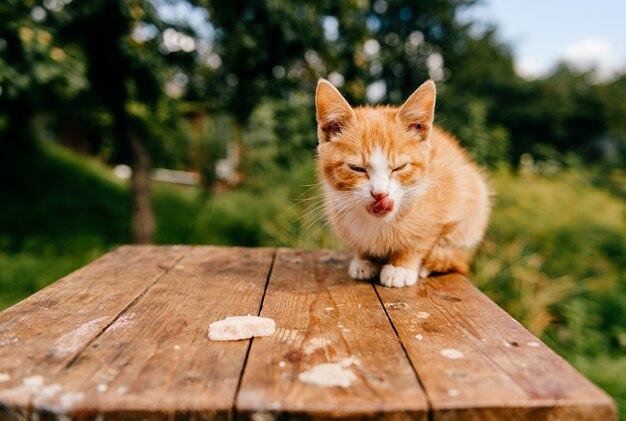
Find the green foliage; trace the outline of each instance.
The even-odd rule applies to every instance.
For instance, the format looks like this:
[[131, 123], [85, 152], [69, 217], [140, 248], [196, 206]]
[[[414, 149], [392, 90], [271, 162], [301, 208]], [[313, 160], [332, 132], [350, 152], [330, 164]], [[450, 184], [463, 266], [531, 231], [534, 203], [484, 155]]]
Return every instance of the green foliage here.
[[308, 68], [304, 61], [304, 53], [308, 54], [324, 47], [323, 29], [320, 20], [328, 6], [328, 1], [311, 0], [301, 1], [294, 4], [284, 1], [272, 1], [262, 2], [251, 0], [240, 0], [228, 2], [208, 1], [208, 8], [211, 22], [215, 29], [215, 52], [220, 58], [221, 65], [207, 75], [213, 82], [206, 85], [207, 93], [212, 96], [216, 106], [234, 116], [239, 124], [244, 125], [260, 101], [266, 96], [277, 96], [302, 83], [302, 78], [307, 72], [309, 81], [315, 79], [315, 69]]
[[474, 160], [481, 165], [491, 167], [495, 167], [503, 162], [506, 162], [509, 154], [509, 135], [507, 130], [499, 125], [493, 128], [487, 127], [487, 107], [485, 103], [479, 100], [470, 102], [468, 107], [469, 119], [469, 123], [459, 129], [458, 134], [461, 144], [469, 150]]
[[[111, 178], [110, 171], [99, 162], [88, 162], [72, 153], [53, 145], [45, 145], [23, 159], [9, 159], [0, 169], [0, 201], [4, 204], [0, 209], [0, 306], [5, 307], [35, 292], [51, 282], [94, 259], [115, 245], [128, 242], [130, 211], [127, 188]], [[0, 154], [14, 157], [0, 146]]]
[[76, 238], [102, 238], [102, 244], [129, 242], [129, 227], [127, 222], [130, 217], [130, 210], [127, 198], [127, 188], [111, 179], [110, 172], [104, 165], [94, 162], [87, 164], [82, 159], [62, 148], [52, 145], [46, 145], [40, 150], [18, 160], [0, 147], [0, 153], [13, 157], [0, 166], [0, 188], [3, 203], [8, 205], [0, 207], [0, 230], [5, 250], [20, 250], [30, 243], [53, 244], [66, 252], [72, 247], [79, 249], [81, 245], [74, 245]]
[[102, 238], [90, 236], [78, 236], [73, 238], [71, 244], [54, 244], [42, 239], [32, 239], [18, 251], [7, 251], [0, 247], [0, 308], [5, 308], [36, 292], [56, 280], [78, 268], [92, 261], [109, 250], [110, 246], [102, 245]]
[[598, 385], [609, 393], [616, 402], [618, 409], [618, 413], [619, 419], [623, 420], [626, 415], [626, 383], [623, 379], [623, 373], [626, 372], [626, 357], [622, 356], [616, 357], [608, 357], [601, 355], [593, 357], [570, 355], [568, 359], [584, 375], [592, 379]]
[[[28, 100], [35, 101], [40, 106], [52, 96], [73, 97], [87, 87], [84, 62], [81, 50], [74, 45], [62, 43], [58, 35], [58, 28], [32, 19], [29, 14], [30, 8], [25, 2], [10, 0], [0, 6], [0, 35], [2, 55], [0, 55], [0, 83], [3, 88], [5, 99], [14, 100], [20, 96], [29, 96]], [[35, 93], [44, 97], [38, 99]]]

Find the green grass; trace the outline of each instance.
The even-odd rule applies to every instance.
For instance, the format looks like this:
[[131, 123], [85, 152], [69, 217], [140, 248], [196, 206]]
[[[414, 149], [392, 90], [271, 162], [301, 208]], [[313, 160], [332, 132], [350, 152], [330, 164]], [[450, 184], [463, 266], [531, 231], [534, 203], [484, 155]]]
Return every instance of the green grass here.
[[28, 155], [11, 157], [0, 170], [0, 200], [2, 204], [0, 208], [0, 307], [6, 307], [33, 293], [44, 286], [99, 256], [118, 244], [129, 242], [130, 236], [129, 221], [130, 211], [127, 187], [115, 180], [108, 169], [94, 160], [87, 160], [54, 145], [45, 145]]
[[[515, 175], [505, 170], [492, 173], [490, 184], [495, 192], [493, 217], [486, 240], [477, 254], [470, 279], [517, 319], [613, 396], [620, 405], [622, 418], [626, 417], [626, 244], [626, 197], [616, 181], [625, 175], [612, 173], [606, 188], [598, 177], [585, 170], [565, 171], [551, 177], [529, 174]], [[10, 181], [0, 192], [0, 307], [8, 306], [130, 239], [129, 186], [114, 179], [110, 171], [95, 160], [79, 157], [51, 144], [29, 157], [17, 160], [0, 170], [0, 179]], [[155, 184], [154, 191], [158, 243], [224, 244], [305, 247], [341, 247], [319, 217], [318, 201], [309, 199], [318, 193], [316, 189], [306, 192], [314, 181], [312, 165], [299, 166], [287, 176], [280, 174], [256, 180], [247, 187], [205, 196], [195, 188]]]
[[505, 171], [495, 173], [491, 178], [491, 184], [496, 193], [493, 218], [487, 237], [475, 259], [472, 281], [532, 332], [540, 336], [545, 342], [613, 396], [620, 407], [622, 420], [626, 418], [626, 283], [626, 201], [596, 186], [597, 182], [588, 172], [574, 170], [562, 172], [556, 177], [543, 177], [531, 174], [515, 176]]

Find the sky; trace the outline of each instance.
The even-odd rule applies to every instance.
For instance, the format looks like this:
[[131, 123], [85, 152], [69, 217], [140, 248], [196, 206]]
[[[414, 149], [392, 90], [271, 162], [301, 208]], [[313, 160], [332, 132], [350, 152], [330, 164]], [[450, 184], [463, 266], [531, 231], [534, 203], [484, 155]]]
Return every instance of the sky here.
[[626, 72], [626, 0], [482, 0], [482, 3], [474, 7], [465, 14], [473, 20], [496, 23], [501, 38], [513, 47], [516, 69], [520, 75], [531, 78], [540, 76], [550, 71], [558, 61], [565, 61], [582, 70], [595, 65], [597, 78], [601, 80], [609, 79], [618, 72]]

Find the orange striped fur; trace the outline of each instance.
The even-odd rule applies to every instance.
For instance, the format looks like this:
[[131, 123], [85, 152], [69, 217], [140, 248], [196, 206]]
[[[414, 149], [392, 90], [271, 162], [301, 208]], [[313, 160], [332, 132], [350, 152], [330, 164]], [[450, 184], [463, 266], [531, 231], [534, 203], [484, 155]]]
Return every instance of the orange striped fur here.
[[317, 162], [317, 171], [325, 192], [325, 210], [331, 224], [338, 235], [357, 252], [350, 266], [350, 274], [353, 278], [364, 279], [379, 276], [383, 286], [398, 287], [412, 285], [430, 273], [454, 271], [466, 274], [472, 252], [482, 239], [490, 213], [488, 188], [480, 171], [450, 134], [433, 125], [436, 92], [434, 83], [430, 80], [421, 85], [401, 107], [351, 107], [335, 87], [325, 80], [319, 80], [316, 98], [319, 143]]

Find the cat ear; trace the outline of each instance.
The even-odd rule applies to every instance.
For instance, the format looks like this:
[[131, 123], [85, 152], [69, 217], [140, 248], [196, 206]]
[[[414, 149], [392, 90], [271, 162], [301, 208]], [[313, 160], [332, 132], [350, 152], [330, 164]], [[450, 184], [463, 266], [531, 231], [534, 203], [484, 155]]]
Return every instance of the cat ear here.
[[318, 136], [320, 142], [325, 142], [331, 140], [332, 136], [338, 134], [355, 116], [354, 111], [340, 93], [331, 83], [324, 79], [319, 79], [316, 92], [316, 115], [318, 126]]
[[419, 136], [419, 140], [425, 140], [429, 137], [433, 123], [436, 92], [435, 84], [432, 80], [428, 80], [421, 85], [407, 100], [400, 108], [397, 114], [397, 118], [410, 130], [414, 132]]

